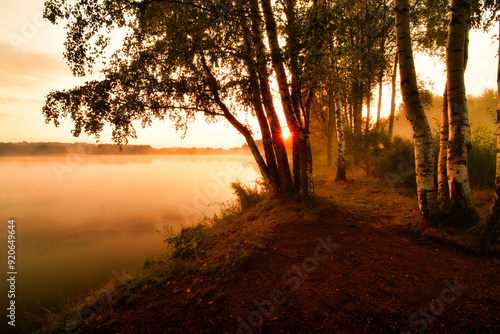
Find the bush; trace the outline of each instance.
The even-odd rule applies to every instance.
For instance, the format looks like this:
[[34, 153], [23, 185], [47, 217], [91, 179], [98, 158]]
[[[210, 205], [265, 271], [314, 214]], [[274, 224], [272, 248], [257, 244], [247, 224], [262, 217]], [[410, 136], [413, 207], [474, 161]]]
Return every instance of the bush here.
[[494, 133], [483, 126], [479, 126], [472, 132], [472, 148], [469, 155], [469, 174], [471, 185], [477, 187], [494, 187], [495, 173], [495, 162], [496, 158], [495, 155], [496, 139]]
[[200, 223], [194, 226], [182, 229], [181, 233], [177, 235], [166, 235], [165, 242], [169, 244], [172, 248], [171, 256], [175, 258], [185, 259], [186, 258], [197, 258], [204, 253], [207, 247], [202, 247], [201, 244], [210, 244], [214, 237], [205, 231], [207, 227], [206, 225]]
[[375, 172], [376, 176], [386, 179], [390, 187], [404, 187], [416, 189], [415, 159], [414, 150], [414, 146], [412, 141], [398, 136], [395, 136], [387, 149], [382, 151], [378, 157]]
[[264, 199], [266, 193], [265, 189], [265, 185], [260, 186], [257, 184], [253, 187], [247, 186], [241, 183], [241, 181], [236, 181], [231, 183], [231, 187], [237, 197], [237, 201], [239, 205], [242, 212], [246, 211], [253, 207]]

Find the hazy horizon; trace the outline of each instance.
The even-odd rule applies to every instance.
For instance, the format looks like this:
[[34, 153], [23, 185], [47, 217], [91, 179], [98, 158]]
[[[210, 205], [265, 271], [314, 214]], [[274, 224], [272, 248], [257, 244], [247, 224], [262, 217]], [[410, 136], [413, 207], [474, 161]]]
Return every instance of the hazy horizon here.
[[[16, 222], [18, 260], [18, 316], [25, 320], [24, 310], [36, 315], [42, 314], [42, 308], [55, 307], [62, 300], [78, 293], [84, 293], [112, 278], [112, 270], [121, 273], [123, 267], [129, 272], [132, 268], [141, 266], [146, 257], [159, 255], [167, 251], [162, 237], [157, 231], [166, 226], [172, 227], [175, 232], [196, 222], [201, 214], [211, 215], [219, 210], [219, 204], [235, 198], [229, 184], [237, 179], [247, 185], [259, 176], [250, 156], [81, 156], [70, 160], [63, 157], [0, 157], [0, 181], [5, 191], [0, 192], [0, 215], [3, 221], [14, 218]], [[0, 233], [0, 242], [6, 239], [6, 234]], [[7, 262], [5, 251], [1, 257]]]

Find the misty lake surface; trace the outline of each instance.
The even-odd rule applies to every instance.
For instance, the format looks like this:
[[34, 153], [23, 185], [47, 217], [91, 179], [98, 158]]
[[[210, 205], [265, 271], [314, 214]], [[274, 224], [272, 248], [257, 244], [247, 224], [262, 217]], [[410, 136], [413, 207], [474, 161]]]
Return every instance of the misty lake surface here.
[[[43, 314], [42, 308], [57, 306], [62, 299], [83, 293], [108, 281], [113, 276], [112, 272], [120, 272], [139, 267], [148, 255], [160, 255], [166, 251], [162, 236], [156, 231], [168, 224], [176, 231], [197, 221], [196, 216], [202, 212], [209, 215], [218, 211], [218, 206], [209, 204], [235, 199], [229, 184], [237, 179], [249, 185], [259, 177], [251, 156], [92, 156], [69, 155], [54, 157], [0, 157], [0, 215], [2, 227], [0, 231], [1, 257], [6, 269], [7, 257], [7, 227], [9, 219], [16, 219], [16, 309], [18, 320], [22, 320], [26, 311], [32, 314]], [[7, 289], [5, 278], [2, 283], [2, 295]]]

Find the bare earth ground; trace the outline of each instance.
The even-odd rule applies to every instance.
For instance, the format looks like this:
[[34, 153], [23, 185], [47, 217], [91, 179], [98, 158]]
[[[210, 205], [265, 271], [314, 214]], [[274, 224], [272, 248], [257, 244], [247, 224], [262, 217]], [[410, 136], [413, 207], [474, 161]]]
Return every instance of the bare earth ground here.
[[500, 333], [500, 266], [498, 259], [477, 256], [451, 245], [412, 233], [408, 224], [417, 221], [418, 205], [414, 196], [404, 196], [393, 191], [383, 181], [366, 178], [337, 184], [327, 177], [317, 177], [317, 201], [306, 205], [286, 204], [286, 214], [280, 213], [279, 220], [274, 211], [263, 212], [260, 216], [244, 218], [271, 225], [266, 247], [253, 256], [250, 261], [236, 271], [231, 279], [216, 291], [203, 296], [194, 292], [211, 283], [212, 277], [199, 277], [194, 281], [196, 275], [174, 277], [165, 285], [144, 286], [137, 301], [127, 306], [118, 306], [111, 317], [83, 328], [83, 332], [98, 333], [381, 333]]

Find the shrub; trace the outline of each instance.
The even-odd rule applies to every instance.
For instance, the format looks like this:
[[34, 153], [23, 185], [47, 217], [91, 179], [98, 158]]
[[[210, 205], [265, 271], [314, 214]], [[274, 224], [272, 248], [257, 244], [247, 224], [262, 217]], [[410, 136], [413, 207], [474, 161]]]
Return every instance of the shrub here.
[[411, 140], [397, 136], [395, 136], [387, 149], [380, 152], [377, 161], [376, 167], [374, 172], [376, 176], [386, 179], [390, 187], [404, 187], [416, 189], [415, 159], [414, 152], [414, 146]]
[[256, 184], [253, 188], [242, 184], [240, 180], [233, 182], [232, 181], [231, 186], [237, 198], [238, 203], [242, 212], [246, 211], [253, 207], [264, 199], [266, 193], [265, 189], [265, 185], [261, 184], [262, 185]]
[[495, 171], [495, 151], [496, 141], [495, 134], [484, 126], [479, 126], [472, 132], [472, 148], [469, 155], [469, 173], [470, 181], [472, 186], [489, 187], [494, 187]]
[[207, 227], [206, 225], [200, 223], [194, 226], [182, 229], [181, 233], [177, 235], [166, 235], [165, 242], [169, 244], [172, 248], [171, 257], [183, 259], [186, 258], [197, 258], [204, 253], [207, 247], [201, 247], [202, 244], [210, 243], [213, 239], [211, 234], [205, 231]]

